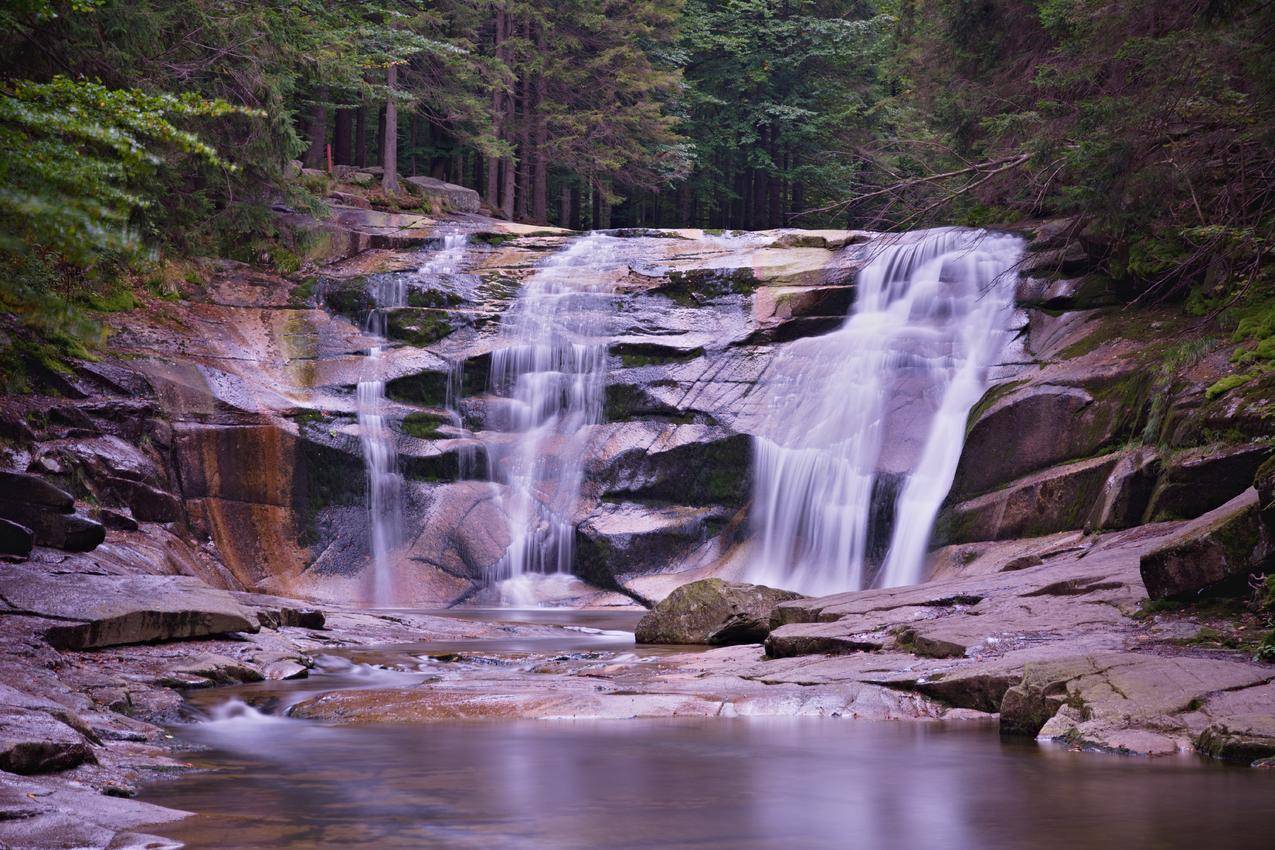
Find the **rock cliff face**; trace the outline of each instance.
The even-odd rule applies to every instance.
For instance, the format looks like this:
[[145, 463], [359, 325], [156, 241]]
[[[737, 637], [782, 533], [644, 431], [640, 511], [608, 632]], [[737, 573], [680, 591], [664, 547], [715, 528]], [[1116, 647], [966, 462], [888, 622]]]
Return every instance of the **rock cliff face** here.
[[[407, 306], [388, 311], [389, 348], [382, 360], [405, 492], [406, 547], [400, 602], [444, 605], [480, 592], [510, 541], [501, 485], [488, 482], [486, 453], [517, 437], [490, 429], [506, 399], [489, 391], [490, 352], [501, 344], [499, 322], [523, 282], [572, 238], [470, 216], [445, 225], [472, 234], [466, 256], [453, 274], [416, 275], [438, 244], [437, 222], [346, 208], [324, 227], [346, 228], [342, 246], [391, 229], [403, 243], [357, 251], [303, 280], [287, 280], [228, 263], [215, 264], [178, 304], [159, 303], [117, 319], [110, 356], [68, 375], [48, 375], [48, 394], [4, 401], [6, 491], [0, 505], [5, 550], [21, 556], [32, 546], [75, 551], [105, 547], [156, 569], [190, 573], [217, 586], [354, 600], [367, 593], [368, 528], [354, 394], [375, 341], [361, 330], [378, 282], [405, 280]], [[655, 600], [693, 577], [737, 574], [751, 493], [752, 435], [765, 412], [757, 384], [777, 346], [836, 327], [853, 303], [855, 274], [871, 257], [879, 239], [866, 233], [789, 231], [725, 237], [691, 231], [616, 233], [602, 287], [611, 294], [603, 423], [586, 427], [584, 483], [575, 523], [576, 572], [595, 587]], [[1082, 531], [1097, 533], [1200, 516], [1241, 494], [1271, 452], [1268, 398], [1209, 398], [1205, 390], [1223, 373], [1229, 349], [1171, 309], [1122, 310], [1073, 256], [1060, 277], [1048, 224], [1029, 245], [1018, 290], [1024, 345], [996, 371], [997, 383], [969, 417], [964, 452], [932, 542], [939, 548]], [[890, 416], [891, 443], [909, 446], [907, 411]]]
[[[43, 392], [0, 401], [0, 550], [12, 565], [0, 591], [8, 623], [52, 647], [83, 648], [296, 627], [305, 612], [242, 591], [356, 603], [370, 594], [370, 533], [355, 394], [376, 340], [362, 331], [375, 284], [402, 276], [406, 299], [386, 317], [389, 343], [380, 359], [403, 485], [405, 548], [397, 567], [398, 602], [416, 607], [489, 600], [488, 581], [511, 543], [506, 494], [485, 467], [513, 435], [495, 426], [508, 400], [488, 386], [502, 318], [525, 281], [576, 236], [459, 215], [442, 226], [470, 234], [465, 260], [452, 274], [417, 276], [439, 241], [439, 222], [342, 208], [327, 227], [332, 257], [314, 276], [291, 280], [230, 263], [212, 263], [177, 303], [159, 301], [115, 318], [110, 350], [101, 360], [43, 376]], [[745, 689], [760, 683], [905, 694], [935, 717], [953, 711], [999, 712], [1004, 727], [1102, 748], [1152, 753], [1193, 747], [1223, 755], [1275, 752], [1269, 693], [1275, 669], [1195, 636], [1217, 625], [1204, 614], [1161, 613], [1210, 593], [1232, 592], [1272, 566], [1271, 419], [1275, 397], [1267, 384], [1238, 397], [1206, 391], [1225, 371], [1231, 347], [1170, 308], [1123, 308], [1119, 294], [1087, 274], [1082, 257], [1057, 258], [1049, 226], [1031, 241], [1018, 292], [1022, 346], [994, 371], [995, 384], [971, 414], [956, 478], [935, 529], [927, 584], [782, 602], [763, 648], [737, 648], [704, 662]], [[576, 582], [557, 587], [558, 601], [579, 604], [654, 602], [697, 578], [736, 579], [748, 555], [753, 435], [767, 411], [757, 387], [778, 347], [837, 327], [855, 298], [855, 276], [878, 244], [872, 233], [790, 231], [723, 236], [693, 230], [612, 234], [603, 422], [585, 426], [584, 480], [573, 524]], [[74, 735], [58, 727], [66, 748], [12, 750], [15, 765], [84, 757]], [[907, 411], [894, 411], [890, 428], [909, 446]]]

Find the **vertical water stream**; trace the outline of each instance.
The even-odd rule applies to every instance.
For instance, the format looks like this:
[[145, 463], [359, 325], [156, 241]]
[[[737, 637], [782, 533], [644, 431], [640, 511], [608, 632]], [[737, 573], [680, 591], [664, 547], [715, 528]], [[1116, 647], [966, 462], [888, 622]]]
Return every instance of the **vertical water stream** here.
[[[385, 391], [384, 346], [378, 343], [370, 347], [365, 368], [366, 379], [357, 383], [356, 408], [360, 438], [366, 467], [372, 571], [371, 601], [378, 606], [393, 603], [393, 560], [403, 541], [402, 477], [399, 471], [394, 431], [388, 426]], [[408, 306], [408, 275], [390, 274], [378, 277], [372, 283], [370, 292], [374, 305], [366, 319], [365, 332], [380, 341], [386, 338], [388, 317], [392, 310]], [[417, 273], [417, 278], [427, 281], [440, 275], [452, 274], [463, 258], [467, 241], [466, 235], [454, 233], [445, 235], [440, 249], [432, 253]]]
[[876, 252], [856, 278], [856, 303], [842, 327], [831, 334], [799, 340], [778, 349], [761, 380], [770, 407], [765, 426], [755, 439], [754, 546], [746, 579], [815, 594], [919, 582], [932, 524], [950, 487], [962, 447], [967, 413], [986, 389], [987, 373], [1012, 337], [1014, 269], [1023, 249], [1019, 238], [960, 228], [945, 228], [902, 235]]
[[488, 427], [507, 433], [507, 439], [487, 442], [491, 479], [506, 485], [503, 505], [509, 522], [510, 546], [489, 579], [494, 582], [531, 575], [570, 572], [573, 554], [574, 516], [582, 480], [589, 425], [602, 422], [607, 346], [605, 341], [614, 302], [607, 268], [614, 251], [614, 238], [594, 232], [552, 257], [529, 279], [501, 323], [502, 346], [492, 352], [490, 385], [497, 398], [488, 415]]

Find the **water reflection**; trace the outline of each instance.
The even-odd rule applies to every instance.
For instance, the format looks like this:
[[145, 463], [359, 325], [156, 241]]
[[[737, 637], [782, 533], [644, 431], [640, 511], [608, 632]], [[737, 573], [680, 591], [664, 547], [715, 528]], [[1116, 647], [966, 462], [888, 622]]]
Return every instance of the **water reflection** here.
[[[413, 727], [329, 728], [316, 735], [312, 724], [286, 722], [269, 730], [276, 746], [254, 755], [228, 741], [195, 761], [215, 770], [152, 789], [147, 800], [202, 814], [161, 830], [197, 848], [633, 848], [884, 848], [1067, 848], [1109, 846], [1126, 848], [1269, 847], [1275, 820], [1275, 776], [1185, 760], [1170, 763], [1043, 750], [1031, 744], [1003, 742], [985, 729], [825, 720], [699, 720], [685, 721], [458, 723]], [[200, 740], [213, 743], [206, 728]]]

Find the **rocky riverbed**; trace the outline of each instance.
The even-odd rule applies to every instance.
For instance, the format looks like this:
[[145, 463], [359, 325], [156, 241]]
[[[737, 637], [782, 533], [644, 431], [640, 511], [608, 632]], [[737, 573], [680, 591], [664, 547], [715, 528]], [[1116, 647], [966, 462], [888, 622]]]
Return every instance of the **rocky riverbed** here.
[[[286, 277], [227, 262], [208, 262], [178, 300], [115, 316], [108, 357], [38, 376], [38, 393], [0, 399], [0, 775], [4, 798], [0, 838], [10, 846], [150, 846], [130, 832], [179, 815], [129, 799], [141, 781], [185, 768], [164, 725], [188, 720], [186, 690], [307, 675], [318, 657], [337, 649], [551, 633], [553, 627], [486, 623], [358, 608], [369, 595], [369, 529], [354, 393], [373, 341], [362, 330], [370, 280], [420, 269], [443, 231], [468, 233], [471, 248], [456, 274], [407, 282], [407, 305], [390, 316], [383, 364], [410, 533], [397, 581], [401, 604], [417, 608], [502, 601], [487, 580], [511, 543], [500, 487], [475, 471], [507, 435], [491, 426], [488, 374], [500, 318], [523, 281], [575, 237], [461, 214], [444, 221], [345, 208], [322, 227], [328, 250], [307, 273]], [[939, 516], [925, 584], [775, 601], [740, 630], [753, 643], [669, 654], [636, 650], [517, 656], [463, 653], [411, 686], [318, 690], [291, 708], [292, 715], [343, 724], [474, 719], [797, 715], [988, 722], [1072, 747], [1149, 756], [1192, 751], [1263, 767], [1275, 756], [1275, 663], [1253, 660], [1266, 629], [1254, 580], [1271, 568], [1275, 497], [1269, 381], [1237, 396], [1207, 391], [1225, 372], [1232, 345], [1171, 307], [1126, 307], [1117, 287], [1092, 275], [1083, 252], [1060, 248], [1058, 224], [1035, 223], [1019, 279], [1019, 341], [993, 371], [994, 386], [971, 413], [955, 484]], [[696, 231], [616, 232], [605, 284], [617, 294], [608, 340], [604, 423], [591, 426], [575, 529], [576, 575], [540, 584], [541, 601], [577, 607], [652, 605], [696, 578], [739, 579], [748, 557], [752, 435], [765, 411], [757, 385], [777, 347], [836, 328], [854, 298], [854, 280], [880, 236], [848, 231], [717, 235]], [[906, 404], [889, 416], [901, 453], [883, 458], [884, 470], [904, 467], [918, 447]]]

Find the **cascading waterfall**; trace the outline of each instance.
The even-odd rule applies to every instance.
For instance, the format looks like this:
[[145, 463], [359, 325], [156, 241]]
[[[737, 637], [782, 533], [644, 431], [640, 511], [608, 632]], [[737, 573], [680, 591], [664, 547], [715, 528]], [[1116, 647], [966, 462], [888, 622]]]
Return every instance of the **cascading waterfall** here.
[[856, 277], [856, 305], [836, 332], [789, 343], [776, 353], [761, 381], [770, 408], [755, 443], [754, 544], [746, 579], [814, 594], [920, 582], [930, 532], [959, 462], [968, 412], [986, 390], [988, 373], [1012, 338], [1013, 296], [1022, 242], [1017, 237], [961, 228], [944, 228], [902, 235], [878, 251]]
[[501, 335], [508, 344], [492, 352], [490, 384], [498, 398], [488, 413], [488, 426], [512, 435], [511, 439], [487, 443], [491, 479], [506, 485], [505, 501], [511, 544], [489, 579], [494, 582], [536, 574], [571, 572], [575, 510], [581, 486], [588, 426], [602, 421], [607, 346], [606, 335], [613, 303], [607, 272], [615, 238], [594, 232], [551, 258], [530, 278], [502, 322]]
[[[370, 346], [365, 371], [369, 378], [358, 383], [356, 393], [356, 409], [361, 443], [366, 467], [372, 562], [371, 602], [380, 606], [393, 602], [393, 560], [403, 541], [402, 477], [399, 472], [395, 436], [387, 424], [383, 345]], [[378, 339], [386, 338], [389, 311], [407, 306], [408, 284], [406, 275], [394, 274], [377, 278], [370, 289], [374, 304], [365, 322], [365, 333]], [[441, 249], [433, 253], [417, 272], [418, 279], [453, 273], [463, 257], [467, 240], [466, 235], [455, 233], [444, 235]]]

